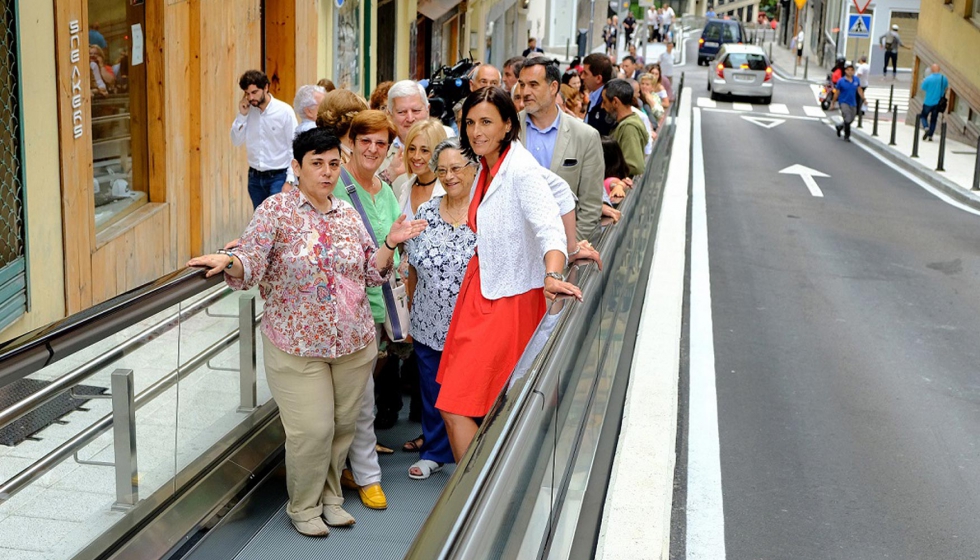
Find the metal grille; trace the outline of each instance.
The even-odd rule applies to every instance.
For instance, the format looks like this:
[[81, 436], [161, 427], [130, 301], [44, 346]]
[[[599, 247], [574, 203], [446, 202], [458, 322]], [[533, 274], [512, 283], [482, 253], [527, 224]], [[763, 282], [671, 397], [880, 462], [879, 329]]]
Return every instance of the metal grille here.
[[0, 33], [0, 327], [4, 326], [26, 310], [26, 287], [24, 201], [22, 157], [19, 56], [18, 43], [17, 0], [0, 0], [0, 14], [2, 29]]

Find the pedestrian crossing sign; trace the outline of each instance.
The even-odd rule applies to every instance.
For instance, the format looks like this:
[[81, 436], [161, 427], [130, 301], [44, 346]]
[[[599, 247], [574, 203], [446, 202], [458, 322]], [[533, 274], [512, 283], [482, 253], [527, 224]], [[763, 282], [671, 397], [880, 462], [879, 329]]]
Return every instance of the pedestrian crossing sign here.
[[847, 35], [851, 38], [870, 38], [871, 14], [849, 14], [848, 18], [848, 30]]

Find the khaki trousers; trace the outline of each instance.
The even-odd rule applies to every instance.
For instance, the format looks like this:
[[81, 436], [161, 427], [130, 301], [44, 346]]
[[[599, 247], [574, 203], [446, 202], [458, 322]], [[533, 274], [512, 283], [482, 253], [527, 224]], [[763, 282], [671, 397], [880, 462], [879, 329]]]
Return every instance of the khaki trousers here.
[[286, 512], [294, 521], [307, 521], [321, 515], [323, 504], [342, 505], [344, 500], [340, 483], [340, 477], [355, 431], [355, 424], [363, 399], [364, 390], [371, 375], [378, 348], [374, 342], [351, 354], [334, 359], [298, 357], [279, 350], [263, 333], [263, 351], [267, 378], [272, 394], [278, 405], [286, 436], [286, 467], [289, 502]]

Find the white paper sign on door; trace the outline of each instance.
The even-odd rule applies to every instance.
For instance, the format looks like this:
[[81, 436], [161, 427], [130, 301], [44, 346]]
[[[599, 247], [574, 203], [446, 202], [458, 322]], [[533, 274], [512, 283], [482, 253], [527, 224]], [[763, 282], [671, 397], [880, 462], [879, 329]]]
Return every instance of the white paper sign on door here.
[[132, 32], [132, 37], [133, 41], [132, 48], [131, 65], [139, 65], [143, 63], [143, 55], [144, 49], [142, 29], [140, 24], [134, 24], [131, 26]]

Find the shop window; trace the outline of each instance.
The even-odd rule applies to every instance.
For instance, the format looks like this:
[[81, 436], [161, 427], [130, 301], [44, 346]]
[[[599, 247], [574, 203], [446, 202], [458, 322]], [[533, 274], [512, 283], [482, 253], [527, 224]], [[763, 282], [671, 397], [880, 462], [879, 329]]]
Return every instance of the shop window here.
[[959, 95], [953, 90], [951, 97], [951, 112], [956, 115], [965, 122], [969, 119], [970, 107], [968, 103]]
[[104, 229], [148, 202], [146, 104], [144, 7], [142, 1], [124, 0], [88, 0], [89, 77], [91, 93], [92, 152], [93, 158], [95, 219], [96, 229]]
[[333, 81], [338, 88], [345, 88], [355, 92], [361, 89], [361, 80], [359, 66], [361, 59], [359, 53], [361, 29], [360, 24], [360, 0], [346, 0], [341, 7], [335, 9], [335, 51], [334, 55], [335, 65]]
[[22, 160], [22, 141], [19, 72], [19, 40], [15, 0], [1, 0], [0, 5], [2, 24], [6, 32], [0, 35], [0, 91], [6, 92], [0, 99], [0, 184], [0, 328], [6, 326], [27, 311], [25, 213]]
[[980, 0], [973, 0], [972, 5], [972, 18], [976, 23], [980, 24]]
[[969, 122], [978, 128], [980, 128], [980, 111], [972, 109], [971, 108], [970, 113]]

